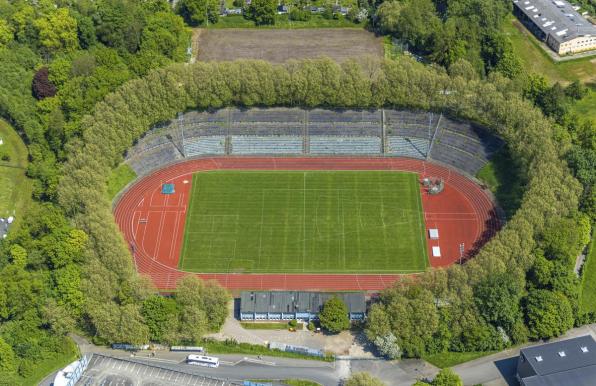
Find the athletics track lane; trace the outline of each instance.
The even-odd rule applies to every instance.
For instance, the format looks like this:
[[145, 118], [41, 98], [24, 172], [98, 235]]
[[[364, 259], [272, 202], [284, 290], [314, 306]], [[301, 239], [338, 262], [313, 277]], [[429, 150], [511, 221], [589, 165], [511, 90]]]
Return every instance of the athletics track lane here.
[[[431, 267], [448, 266], [460, 259], [460, 243], [464, 243], [465, 248], [464, 259], [469, 258], [500, 228], [493, 203], [478, 185], [452, 169], [425, 161], [403, 158], [274, 158], [252, 157], [223, 157], [188, 160], [156, 171], [141, 179], [122, 195], [114, 210], [114, 216], [132, 250], [136, 267], [140, 273], [150, 276], [158, 288], [167, 291], [175, 288], [177, 280], [188, 273], [177, 269], [183, 237], [185, 216], [192, 180], [192, 174], [196, 172], [221, 169], [252, 170], [395, 170], [416, 172], [422, 177], [439, 177], [445, 180], [445, 189], [440, 195], [431, 196], [420, 187], [427, 231], [430, 228], [439, 228], [440, 240], [430, 240], [426, 230], [425, 234]], [[394, 274], [249, 274], [223, 273], [219, 274], [196, 274], [204, 279], [213, 279], [229, 289], [358, 290], [381, 290], [399, 279], [400, 275]], [[161, 195], [162, 183], [175, 183], [176, 192], [171, 195]], [[431, 246], [440, 246], [442, 257], [438, 258], [430, 256]]]

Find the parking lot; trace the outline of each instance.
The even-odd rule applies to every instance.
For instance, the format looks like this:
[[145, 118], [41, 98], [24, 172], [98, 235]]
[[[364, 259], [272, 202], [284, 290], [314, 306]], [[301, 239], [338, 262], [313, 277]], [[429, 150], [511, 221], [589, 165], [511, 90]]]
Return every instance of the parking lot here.
[[159, 367], [159, 365], [151, 365], [139, 363], [122, 359], [113, 358], [99, 354], [94, 354], [87, 369], [77, 385], [94, 386], [164, 386], [172, 385], [181, 386], [231, 386], [236, 384], [226, 381], [192, 374], [165, 368]]

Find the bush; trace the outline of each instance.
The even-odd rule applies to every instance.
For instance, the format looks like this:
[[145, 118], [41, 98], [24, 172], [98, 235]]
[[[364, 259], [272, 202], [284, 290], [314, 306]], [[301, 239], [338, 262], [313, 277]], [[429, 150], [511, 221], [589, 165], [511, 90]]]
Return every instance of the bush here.
[[296, 328], [298, 324], [297, 320], [295, 319], [293, 319], [288, 322], [290, 323], [288, 323], [291, 328]]
[[34, 361], [27, 359], [23, 359], [20, 364], [19, 367], [18, 372], [21, 377], [26, 378], [33, 374], [34, 369], [35, 371], [36, 364]]
[[310, 321], [307, 326], [308, 330], [310, 331], [314, 331], [316, 328], [315, 324], [311, 321]]
[[288, 17], [288, 18], [293, 21], [306, 21], [310, 20], [311, 16], [311, 14], [309, 11], [305, 10], [299, 8], [294, 6], [294, 8], [293, 6], [289, 12]]

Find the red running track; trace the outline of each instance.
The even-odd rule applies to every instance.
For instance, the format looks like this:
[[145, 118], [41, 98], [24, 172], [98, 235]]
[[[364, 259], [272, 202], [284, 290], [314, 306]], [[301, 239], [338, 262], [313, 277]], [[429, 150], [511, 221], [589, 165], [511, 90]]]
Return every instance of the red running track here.
[[[403, 158], [291, 158], [221, 157], [189, 160], [166, 167], [142, 178], [121, 196], [114, 210], [115, 219], [130, 246], [137, 271], [150, 277], [158, 288], [165, 291], [175, 289], [177, 280], [190, 273], [177, 269], [183, 238], [186, 211], [193, 172], [222, 169], [253, 170], [394, 170], [416, 172], [421, 177], [439, 177], [445, 180], [445, 189], [441, 194], [431, 196], [421, 189], [426, 228], [439, 228], [439, 240], [431, 240], [425, 232], [431, 267], [445, 267], [460, 259], [460, 244], [464, 242], [465, 248], [464, 258], [470, 258], [500, 227], [495, 208], [490, 198], [478, 185], [452, 169], [426, 161]], [[204, 279], [214, 279], [227, 289], [280, 290], [365, 290], [376, 291], [387, 287], [400, 278], [399, 274], [237, 274], [233, 273], [203, 274], [195, 274]], [[162, 183], [174, 183], [176, 191], [173, 195], [161, 195]], [[442, 257], [431, 257], [431, 246], [440, 246]]]

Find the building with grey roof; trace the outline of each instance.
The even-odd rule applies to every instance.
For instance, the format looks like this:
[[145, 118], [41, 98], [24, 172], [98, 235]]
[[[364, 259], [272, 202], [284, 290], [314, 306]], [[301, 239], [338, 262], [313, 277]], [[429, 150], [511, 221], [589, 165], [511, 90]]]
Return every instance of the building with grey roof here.
[[518, 359], [517, 376], [521, 386], [592, 386], [596, 384], [596, 341], [589, 335], [522, 349]]
[[366, 312], [366, 304], [364, 293], [360, 292], [327, 293], [317, 292], [285, 291], [242, 291], [240, 299], [240, 320], [290, 320], [295, 319], [308, 321], [317, 319], [319, 313], [322, 309], [325, 302], [334, 296], [338, 296], [347, 305], [349, 320], [364, 320]]
[[577, 12], [576, 8], [564, 0], [513, 0], [513, 11], [517, 18], [540, 40], [546, 43], [552, 50], [561, 55], [572, 54], [596, 49], [596, 27]]

